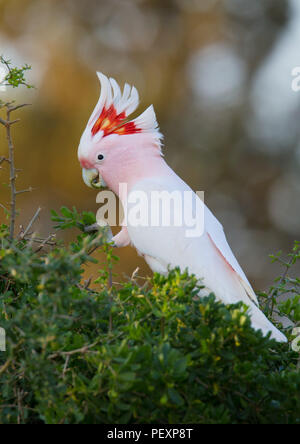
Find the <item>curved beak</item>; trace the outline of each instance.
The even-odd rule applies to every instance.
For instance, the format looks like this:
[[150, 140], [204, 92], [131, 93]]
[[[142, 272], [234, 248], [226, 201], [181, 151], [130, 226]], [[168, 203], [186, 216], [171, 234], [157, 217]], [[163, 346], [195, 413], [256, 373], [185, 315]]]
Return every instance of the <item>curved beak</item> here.
[[97, 169], [87, 169], [83, 168], [82, 171], [82, 175], [84, 183], [90, 188], [99, 189], [106, 186], [106, 185], [103, 179], [99, 173]]

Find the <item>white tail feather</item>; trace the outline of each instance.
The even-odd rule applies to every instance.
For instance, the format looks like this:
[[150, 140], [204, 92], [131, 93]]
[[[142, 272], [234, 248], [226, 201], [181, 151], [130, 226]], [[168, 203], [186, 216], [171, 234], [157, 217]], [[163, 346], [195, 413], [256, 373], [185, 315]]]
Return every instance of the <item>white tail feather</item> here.
[[270, 332], [271, 332], [271, 337], [279, 342], [287, 342], [287, 340], [286, 336], [277, 329], [267, 318], [264, 314], [256, 305], [252, 304], [251, 305], [249, 312], [251, 319], [253, 327], [258, 330], [262, 330], [263, 334], [266, 335]]

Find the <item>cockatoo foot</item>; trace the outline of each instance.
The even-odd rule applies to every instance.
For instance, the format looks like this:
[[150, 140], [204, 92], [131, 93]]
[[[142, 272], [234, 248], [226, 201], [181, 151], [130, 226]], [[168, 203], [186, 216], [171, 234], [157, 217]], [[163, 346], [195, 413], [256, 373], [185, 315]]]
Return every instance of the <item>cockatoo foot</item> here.
[[113, 239], [113, 235], [110, 226], [108, 225], [104, 227], [100, 225], [97, 223], [90, 225], [84, 227], [84, 232], [87, 233], [96, 233], [102, 230], [105, 230], [106, 234], [106, 239], [107, 243], [111, 244], [112, 247], [116, 249], [117, 245], [114, 241]]
[[121, 231], [111, 239], [113, 243], [114, 241], [115, 247], [119, 247], [119, 248], [128, 246], [130, 243], [131, 242], [130, 239], [127, 228], [126, 227], [122, 227]]
[[91, 233], [100, 231], [100, 227], [101, 228], [97, 223], [94, 224], [85, 226], [83, 230], [84, 230], [85, 233]]

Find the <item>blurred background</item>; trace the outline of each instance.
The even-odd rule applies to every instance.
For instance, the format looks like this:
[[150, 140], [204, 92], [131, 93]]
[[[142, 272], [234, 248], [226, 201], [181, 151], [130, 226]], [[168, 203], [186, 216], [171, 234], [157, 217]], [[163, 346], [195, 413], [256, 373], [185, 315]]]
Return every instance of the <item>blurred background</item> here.
[[[15, 90], [0, 91], [1, 100], [14, 98], [19, 102], [29, 102], [34, 105], [19, 112], [23, 122], [14, 127], [17, 165], [24, 170], [19, 173], [18, 184], [19, 190], [31, 186], [36, 190], [19, 198], [18, 207], [22, 211], [19, 224], [27, 224], [40, 205], [43, 209], [37, 228], [43, 236], [53, 232], [49, 209], [59, 209], [62, 205], [97, 212], [96, 193], [83, 185], [77, 154], [79, 139], [99, 95], [99, 83], [94, 71], [99, 70], [123, 83], [127, 81], [138, 88], [141, 98], [140, 112], [153, 102], [165, 140], [165, 156], [172, 168], [195, 190], [205, 190], [205, 201], [224, 226], [230, 244], [254, 287], [262, 290], [269, 286], [280, 271], [270, 261], [268, 255], [282, 249], [287, 252], [295, 239], [300, 239], [300, 94], [292, 90], [292, 69], [300, 64], [300, 0], [8, 0], [0, 0], [0, 53], [19, 65], [25, 62], [33, 66], [28, 80], [36, 86], [36, 90]], [[117, 273], [131, 275], [138, 265], [142, 274], [149, 274], [150, 270], [131, 247], [117, 251], [121, 259], [117, 267]], [[8, 202], [8, 173], [0, 170], [0, 202]], [[0, 128], [0, 156], [7, 153], [3, 128]], [[96, 276], [99, 265], [89, 267], [86, 274]], [[1, 208], [0, 219], [4, 222], [5, 216]]]

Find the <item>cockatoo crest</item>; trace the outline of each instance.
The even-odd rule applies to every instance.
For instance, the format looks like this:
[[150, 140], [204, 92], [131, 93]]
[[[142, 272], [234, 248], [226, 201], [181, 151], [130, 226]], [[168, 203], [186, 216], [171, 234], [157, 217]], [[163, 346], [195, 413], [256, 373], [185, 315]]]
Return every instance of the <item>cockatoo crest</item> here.
[[139, 104], [139, 95], [136, 88], [130, 86], [126, 83], [122, 93], [119, 85], [113, 78], [109, 78], [101, 73], [97, 73], [99, 79], [101, 84], [101, 91], [99, 100], [95, 108], [89, 121], [87, 129], [91, 132], [92, 138], [97, 140], [112, 134], [124, 135], [140, 133], [152, 133], [159, 142], [161, 138], [155, 113], [152, 105], [143, 112], [140, 116], [133, 120], [129, 121], [128, 118], [137, 108]]

